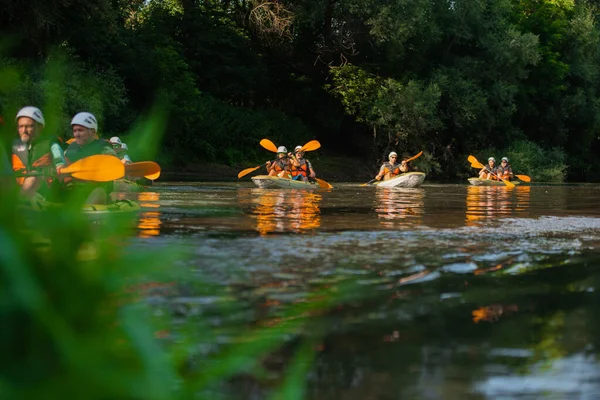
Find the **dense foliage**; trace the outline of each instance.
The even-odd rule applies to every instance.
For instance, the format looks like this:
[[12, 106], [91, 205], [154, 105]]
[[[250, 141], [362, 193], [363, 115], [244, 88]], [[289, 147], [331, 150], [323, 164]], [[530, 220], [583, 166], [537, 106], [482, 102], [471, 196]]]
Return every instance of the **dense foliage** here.
[[[23, 103], [43, 105], [49, 85], [60, 86], [66, 103], [54, 128], [63, 134], [69, 116], [83, 109], [98, 113], [104, 134], [124, 133], [155, 104], [162, 104], [169, 116], [160, 158], [179, 166], [211, 161], [232, 165], [266, 158], [257, 141], [264, 137], [291, 147], [317, 137], [327, 150], [366, 160], [368, 166], [377, 163], [391, 147], [412, 154], [424, 149], [436, 167], [429, 170], [440, 178], [452, 179], [467, 173], [466, 155], [493, 147], [503, 153], [534, 148], [536, 162], [520, 172], [555, 180], [600, 180], [600, 163], [594, 156], [600, 149], [600, 45], [597, 7], [594, 2], [569, 0], [516, 1], [332, 0], [239, 1], [227, 0], [77, 1], [73, 2], [33, 0], [25, 8], [20, 1], [0, 0], [1, 65], [17, 66], [25, 77], [0, 94], [0, 113], [9, 117]], [[67, 60], [62, 74], [47, 75], [48, 64], [59, 56]], [[557, 154], [561, 165], [546, 165]]]

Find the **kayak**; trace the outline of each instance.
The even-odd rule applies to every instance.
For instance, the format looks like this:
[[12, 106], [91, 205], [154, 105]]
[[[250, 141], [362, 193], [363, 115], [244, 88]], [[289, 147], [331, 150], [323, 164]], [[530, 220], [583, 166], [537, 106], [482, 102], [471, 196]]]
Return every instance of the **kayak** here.
[[[469, 181], [471, 185], [478, 186], [506, 186], [506, 184], [502, 181], [486, 179], [482, 179], [477, 177], [471, 177], [473, 178], [468, 178], [468, 182]], [[509, 181], [512, 183], [516, 185], [518, 185], [522, 183], [519, 181]]]
[[423, 182], [425, 178], [426, 174], [422, 172], [408, 172], [399, 175], [393, 178], [387, 180], [376, 182], [373, 185], [380, 187], [407, 187], [412, 188], [420, 186]]
[[140, 191], [145, 188], [144, 187], [144, 186], [134, 181], [126, 179], [119, 179], [114, 181], [115, 189], [115, 191], [119, 192], [136, 191]]
[[251, 178], [257, 187], [262, 188], [286, 188], [309, 189], [313, 189], [321, 187], [317, 182], [305, 182], [301, 180], [294, 180], [287, 178], [283, 178], [265, 175], [259, 175]]
[[[82, 212], [86, 214], [95, 215], [132, 212], [140, 209], [139, 204], [133, 201], [124, 199], [125, 200], [117, 200], [108, 204], [85, 204], [81, 209]], [[26, 208], [37, 211], [46, 211], [61, 208], [66, 204], [62, 203], [51, 202], [47, 200], [40, 194], [36, 194], [32, 202], [23, 203], [23, 207]]]

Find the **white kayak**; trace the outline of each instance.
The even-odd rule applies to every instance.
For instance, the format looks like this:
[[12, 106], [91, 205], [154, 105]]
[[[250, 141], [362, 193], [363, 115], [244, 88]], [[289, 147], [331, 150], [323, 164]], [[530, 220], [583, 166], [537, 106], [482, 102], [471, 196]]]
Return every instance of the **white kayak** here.
[[407, 187], [412, 188], [420, 186], [423, 182], [425, 178], [426, 174], [422, 172], [408, 172], [399, 175], [393, 178], [387, 180], [376, 182], [373, 185], [380, 187]]
[[284, 188], [307, 189], [314, 189], [320, 187], [317, 182], [305, 182], [301, 180], [294, 180], [287, 178], [282, 178], [273, 176], [263, 175], [259, 175], [251, 178], [257, 187], [262, 188]]

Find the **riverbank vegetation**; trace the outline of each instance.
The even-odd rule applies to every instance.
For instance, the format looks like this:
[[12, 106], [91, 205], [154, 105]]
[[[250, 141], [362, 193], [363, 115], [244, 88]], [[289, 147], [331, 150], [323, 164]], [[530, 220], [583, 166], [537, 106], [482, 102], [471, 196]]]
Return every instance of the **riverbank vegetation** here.
[[[0, 112], [9, 125], [16, 109], [26, 103], [45, 106], [50, 87], [60, 87], [65, 104], [52, 128], [66, 137], [70, 115], [85, 109], [98, 115], [104, 136], [125, 134], [158, 103], [167, 111], [166, 135], [161, 139], [159, 161], [173, 169], [208, 163], [236, 166], [264, 161], [268, 156], [257, 144], [263, 136], [290, 147], [318, 138], [331, 155], [356, 158], [355, 168], [375, 167], [390, 149], [414, 154], [423, 149], [433, 163], [428, 167], [431, 178], [452, 180], [470, 173], [466, 157], [476, 153], [483, 157], [512, 155], [512, 167], [536, 180], [600, 181], [600, 162], [594, 155], [600, 151], [600, 27], [596, 2], [566, 0], [473, 2], [341, 0], [310, 1], [212, 0], [90, 1], [34, 0], [25, 7], [14, 1], [3, 1], [0, 14], [1, 52], [0, 65], [18, 68], [21, 77], [0, 93]], [[62, 57], [62, 74], [48, 74], [48, 65]], [[483, 153], [484, 149], [496, 149], [495, 154]]]

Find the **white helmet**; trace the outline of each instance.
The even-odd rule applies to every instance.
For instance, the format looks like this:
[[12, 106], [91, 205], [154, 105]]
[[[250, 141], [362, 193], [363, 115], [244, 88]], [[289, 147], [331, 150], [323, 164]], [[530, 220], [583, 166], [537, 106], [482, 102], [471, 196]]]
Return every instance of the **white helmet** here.
[[114, 136], [116, 137], [111, 137], [109, 141], [112, 144], [122, 144], [122, 142], [119, 137], [118, 137]]
[[288, 152], [286, 147], [284, 146], [279, 146], [277, 150], [277, 153], [286, 153]]
[[122, 149], [127, 150], [128, 150], [128, 147], [126, 143], [122, 143], [121, 146]]
[[388, 157], [391, 158], [392, 156], [396, 156], [397, 158], [397, 153], [393, 151], [391, 152], [390, 152]]
[[491, 161], [497, 162], [496, 161], [494, 157], [489, 157], [488, 160], [488, 162]]
[[98, 130], [98, 124], [96, 119], [94, 115], [88, 112], [80, 112], [74, 116], [71, 122], [71, 126], [74, 125], [80, 125], [88, 128]]
[[41, 125], [45, 125], [45, 121], [42, 113], [40, 109], [36, 107], [30, 106], [28, 106], [23, 108], [17, 113], [16, 120], [17, 120], [21, 117], [28, 117], [41, 124]]
[[504, 161], [509, 162], [509, 159], [506, 157], [502, 157], [501, 161]]
[[294, 152], [297, 152], [301, 150], [302, 148], [302, 146], [296, 146], [294, 150]]

